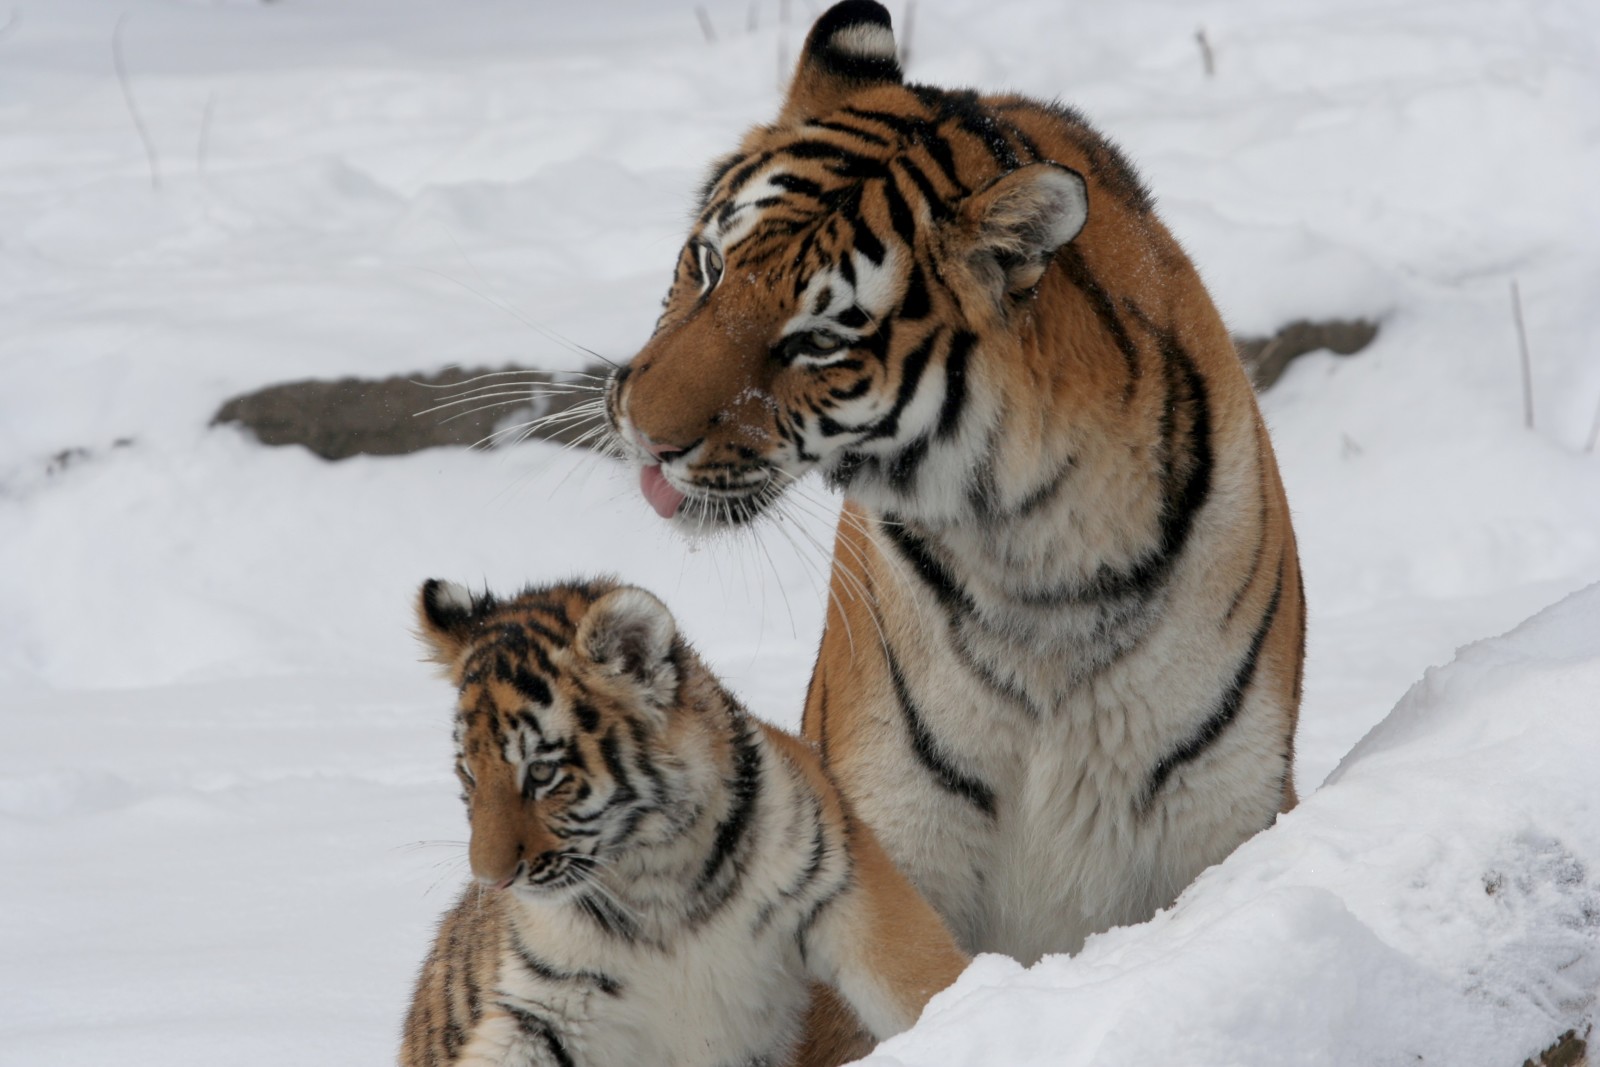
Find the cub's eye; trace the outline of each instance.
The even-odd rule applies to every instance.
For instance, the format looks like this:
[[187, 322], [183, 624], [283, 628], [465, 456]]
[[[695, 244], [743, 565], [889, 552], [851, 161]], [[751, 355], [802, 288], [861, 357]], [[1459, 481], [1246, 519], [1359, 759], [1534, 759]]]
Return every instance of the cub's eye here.
[[698, 246], [699, 264], [703, 281], [702, 286], [702, 293], [707, 292], [715, 288], [720, 281], [724, 268], [723, 258], [719, 251], [707, 244], [703, 243]]
[[551, 785], [557, 778], [559, 774], [559, 766], [554, 763], [535, 763], [529, 765], [525, 772], [523, 787], [524, 796], [531, 797], [534, 793]]

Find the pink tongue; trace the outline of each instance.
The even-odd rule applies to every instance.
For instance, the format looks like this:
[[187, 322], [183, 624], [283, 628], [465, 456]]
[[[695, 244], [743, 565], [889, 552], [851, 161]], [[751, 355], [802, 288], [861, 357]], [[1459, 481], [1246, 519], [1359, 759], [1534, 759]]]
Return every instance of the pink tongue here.
[[640, 488], [645, 498], [661, 517], [667, 518], [673, 517], [686, 496], [670, 485], [661, 472], [659, 465], [650, 465], [640, 469]]

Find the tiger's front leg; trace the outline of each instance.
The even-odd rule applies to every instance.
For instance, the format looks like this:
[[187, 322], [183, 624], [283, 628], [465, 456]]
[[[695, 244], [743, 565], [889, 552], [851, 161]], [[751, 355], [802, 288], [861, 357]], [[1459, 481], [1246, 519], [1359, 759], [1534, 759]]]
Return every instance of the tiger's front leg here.
[[876, 1042], [911, 1028], [932, 996], [955, 982], [969, 961], [941, 917], [888, 858], [868, 826], [858, 823], [852, 831], [853, 881], [843, 894], [827, 906], [804, 937], [807, 961], [815, 977], [833, 988], [815, 987], [803, 1043], [793, 1063], [807, 1067], [829, 1067], [863, 1057]]

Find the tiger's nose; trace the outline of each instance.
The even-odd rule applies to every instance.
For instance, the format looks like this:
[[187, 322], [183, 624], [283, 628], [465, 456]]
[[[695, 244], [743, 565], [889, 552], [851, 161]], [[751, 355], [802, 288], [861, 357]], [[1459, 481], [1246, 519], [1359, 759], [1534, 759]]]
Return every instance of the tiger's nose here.
[[655, 460], [659, 461], [667, 456], [680, 453], [686, 450], [680, 447], [656, 441], [639, 431], [635, 431], [636, 440], [640, 447]]

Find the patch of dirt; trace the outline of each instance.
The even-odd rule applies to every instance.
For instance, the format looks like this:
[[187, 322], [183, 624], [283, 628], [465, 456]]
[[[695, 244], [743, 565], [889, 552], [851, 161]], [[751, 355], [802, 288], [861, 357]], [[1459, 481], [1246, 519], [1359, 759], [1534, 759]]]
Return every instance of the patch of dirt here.
[[1537, 1059], [1527, 1059], [1522, 1067], [1587, 1067], [1588, 1062], [1586, 1041], [1584, 1037], [1579, 1037], [1575, 1030], [1568, 1030], [1551, 1046], [1540, 1054]]
[[213, 417], [212, 424], [238, 424], [267, 445], [302, 445], [325, 459], [335, 460], [357, 455], [400, 455], [436, 446], [489, 447], [517, 441], [534, 419], [545, 419], [528, 435], [561, 443], [572, 442], [595, 423], [574, 411], [571, 419], [553, 418], [600, 394], [587, 384], [605, 371], [597, 366], [571, 376], [515, 366], [497, 369], [452, 369], [430, 375], [399, 376], [377, 380], [346, 378], [333, 381], [305, 380], [275, 385], [228, 400]]
[[1271, 337], [1234, 337], [1235, 345], [1257, 391], [1264, 391], [1277, 381], [1292, 360], [1309, 352], [1326, 349], [1340, 355], [1351, 355], [1367, 347], [1377, 335], [1378, 323], [1363, 319], [1314, 321], [1297, 320], [1286, 325]]

